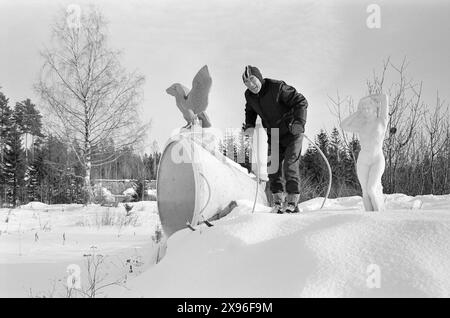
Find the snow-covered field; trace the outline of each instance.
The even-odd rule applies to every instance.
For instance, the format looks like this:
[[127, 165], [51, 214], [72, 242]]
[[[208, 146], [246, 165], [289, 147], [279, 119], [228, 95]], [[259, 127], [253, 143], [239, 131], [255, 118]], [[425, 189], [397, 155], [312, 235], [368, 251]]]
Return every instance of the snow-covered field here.
[[312, 211], [321, 205], [321, 199], [316, 199], [300, 204], [305, 213], [296, 215], [279, 215], [267, 213], [269, 209], [261, 207], [252, 215], [250, 202], [238, 202], [239, 206], [228, 216], [216, 222], [213, 228], [201, 227], [195, 232], [188, 230], [179, 231], [168, 240], [167, 254], [161, 262], [127, 283], [128, 290], [116, 289], [109, 295], [121, 297], [375, 297], [450, 297], [450, 196], [424, 196], [414, 198], [399, 194], [387, 196], [387, 212], [361, 212], [362, 202], [360, 197], [341, 198], [329, 201], [323, 211]]
[[48, 205], [38, 202], [33, 202], [16, 209], [0, 209], [0, 297], [65, 297], [69, 265], [74, 264], [79, 266], [81, 273], [81, 283], [86, 285], [88, 280], [87, 267], [88, 260], [100, 255], [105, 258], [97, 276], [103, 279], [102, 284], [108, 284], [124, 277], [131, 277], [155, 263], [158, 251], [158, 246], [153, 237], [159, 221], [155, 202], [146, 202], [130, 203], [133, 207], [129, 214], [121, 203], [117, 208], [95, 205], [84, 206], [75, 204], [67, 205]]
[[[168, 238], [166, 256], [155, 266], [158, 245], [151, 239], [159, 222], [155, 202], [134, 203], [133, 220], [127, 219], [124, 207], [110, 208], [97, 206], [59, 205], [47, 206], [37, 202], [14, 210], [0, 209], [0, 296], [64, 296], [68, 264], [78, 264], [81, 268], [81, 283], [86, 285], [85, 259], [94, 252], [109, 257], [102, 270], [111, 281], [126, 276], [124, 283], [105, 288], [99, 297], [381, 297], [450, 297], [450, 195], [410, 197], [401, 194], [387, 195], [387, 212], [362, 212], [362, 202], [360, 196], [329, 200], [323, 210], [317, 211], [322, 202], [321, 198], [302, 203], [303, 213], [294, 215], [278, 215], [269, 213], [269, 208], [260, 206], [251, 214], [252, 202], [238, 202], [238, 206], [227, 217], [214, 222], [215, 227], [200, 226], [196, 232], [185, 229]], [[134, 265], [132, 274], [129, 270], [128, 259]]]

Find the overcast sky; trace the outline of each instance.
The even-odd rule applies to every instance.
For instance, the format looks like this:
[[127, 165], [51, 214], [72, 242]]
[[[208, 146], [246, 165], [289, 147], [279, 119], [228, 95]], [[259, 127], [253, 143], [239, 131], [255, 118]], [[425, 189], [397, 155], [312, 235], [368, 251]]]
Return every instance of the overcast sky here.
[[[165, 89], [177, 81], [190, 88], [193, 76], [204, 64], [208, 65], [213, 79], [208, 112], [214, 126], [219, 128], [240, 127], [244, 119], [244, 86], [240, 77], [246, 64], [258, 66], [265, 77], [283, 80], [305, 95], [309, 102], [309, 109], [306, 133], [312, 136], [322, 128], [330, 131], [336, 121], [328, 109], [328, 95], [335, 95], [338, 89], [342, 96], [351, 95], [358, 100], [367, 92], [365, 83], [374, 70], [380, 70], [383, 60], [390, 55], [392, 62], [399, 63], [406, 55], [410, 63], [409, 74], [424, 83], [425, 98], [432, 104], [437, 90], [448, 102], [450, 83], [450, 32], [450, 1], [359, 1], [329, 1], [249, 0], [245, 1], [223, 0], [100, 1], [0, 0], [0, 87], [13, 103], [29, 97], [38, 103], [39, 99], [32, 88], [42, 64], [38, 51], [50, 40], [50, 23], [60, 7], [78, 3], [82, 8], [91, 3], [99, 7], [109, 22], [110, 46], [123, 51], [123, 64], [130, 70], [137, 70], [147, 78], [144, 88], [143, 118], [153, 120], [148, 143], [155, 139], [162, 146], [174, 128], [184, 125], [184, 121], [176, 106], [173, 98], [165, 93]], [[381, 11], [381, 29], [369, 29], [366, 24], [367, 8], [371, 4], [379, 4]]]

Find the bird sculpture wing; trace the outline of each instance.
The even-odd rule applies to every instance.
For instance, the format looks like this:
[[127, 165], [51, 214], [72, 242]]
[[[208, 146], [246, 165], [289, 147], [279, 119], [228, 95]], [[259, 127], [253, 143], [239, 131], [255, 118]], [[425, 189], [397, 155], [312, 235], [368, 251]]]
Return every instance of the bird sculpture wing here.
[[195, 76], [192, 83], [192, 89], [187, 96], [187, 108], [192, 110], [196, 114], [198, 114], [205, 111], [208, 105], [208, 97], [212, 83], [212, 79], [209, 73], [207, 65], [204, 65], [198, 72]]

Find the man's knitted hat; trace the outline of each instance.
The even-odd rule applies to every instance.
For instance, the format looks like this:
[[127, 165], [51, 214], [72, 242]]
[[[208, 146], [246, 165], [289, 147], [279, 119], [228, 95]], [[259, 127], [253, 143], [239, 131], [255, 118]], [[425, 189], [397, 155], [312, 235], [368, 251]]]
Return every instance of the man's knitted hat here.
[[263, 83], [264, 85], [264, 80], [262, 75], [259, 69], [256, 67], [249, 65], [248, 64], [245, 68], [245, 70], [242, 76], [243, 81], [248, 80], [252, 75], [258, 78], [262, 85]]

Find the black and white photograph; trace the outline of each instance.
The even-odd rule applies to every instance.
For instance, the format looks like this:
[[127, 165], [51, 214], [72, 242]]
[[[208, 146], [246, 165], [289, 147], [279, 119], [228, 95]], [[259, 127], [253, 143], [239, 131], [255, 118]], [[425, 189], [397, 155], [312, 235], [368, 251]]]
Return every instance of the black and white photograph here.
[[450, 298], [450, 2], [446, 0], [126, 0], [0, 0], [0, 298], [139, 298], [172, 300], [166, 313], [280, 313], [279, 301], [307, 298]]

